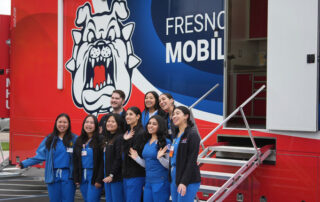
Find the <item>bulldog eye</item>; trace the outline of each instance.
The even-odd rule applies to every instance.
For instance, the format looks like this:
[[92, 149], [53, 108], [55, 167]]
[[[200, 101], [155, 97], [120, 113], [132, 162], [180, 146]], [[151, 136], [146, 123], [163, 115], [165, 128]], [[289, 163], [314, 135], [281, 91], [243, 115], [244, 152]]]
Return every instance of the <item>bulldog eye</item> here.
[[110, 29], [110, 31], [109, 31], [107, 39], [111, 41], [113, 41], [115, 38], [115, 30], [114, 29]]
[[94, 41], [95, 41], [95, 36], [93, 32], [91, 31], [89, 31], [88, 36], [88, 42], [90, 42], [90, 43]]

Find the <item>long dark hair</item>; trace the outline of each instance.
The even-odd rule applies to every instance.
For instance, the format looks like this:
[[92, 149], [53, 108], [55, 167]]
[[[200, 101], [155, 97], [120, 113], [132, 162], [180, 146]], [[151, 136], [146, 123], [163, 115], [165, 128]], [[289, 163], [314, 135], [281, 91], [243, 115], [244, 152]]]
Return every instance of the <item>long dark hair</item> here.
[[92, 115], [87, 115], [84, 120], [82, 126], [81, 134], [78, 138], [76, 142], [76, 145], [82, 147], [82, 145], [86, 143], [87, 142], [89, 138], [87, 132], [85, 132], [84, 127], [84, 125], [86, 121], [89, 117], [92, 117], [94, 121], [95, 129], [94, 128], [92, 139], [90, 143], [89, 144], [90, 147], [95, 148], [99, 146], [99, 135], [98, 120], [96, 116]]
[[181, 110], [184, 115], [188, 115], [187, 121], [187, 125], [190, 127], [193, 127], [194, 123], [193, 125], [193, 121], [192, 123], [190, 116], [191, 117], [190, 111], [187, 107], [183, 106], [179, 106], [175, 108], [174, 111], [178, 109]]
[[127, 109], [127, 114], [129, 110], [133, 112], [135, 113], [133, 114], [140, 115], [140, 117], [139, 117], [137, 125], [133, 128], [134, 130], [138, 128], [143, 127], [142, 125], [141, 116], [142, 116], [141, 112], [139, 108], [135, 106], [133, 106]]
[[59, 118], [64, 117], [68, 120], [69, 126], [63, 138], [63, 144], [67, 147], [72, 146], [70, 143], [72, 139], [71, 124], [70, 118], [68, 114], [64, 113], [62, 113], [58, 115], [55, 121], [54, 127], [53, 128], [53, 132], [48, 136], [46, 141], [45, 144], [47, 149], [50, 150], [52, 144], [54, 149], [55, 147], [56, 149], [57, 139], [58, 141], [59, 132], [57, 128], [57, 122]]
[[107, 130], [106, 126], [104, 127], [104, 131], [103, 129], [102, 133], [104, 137], [104, 140], [102, 146], [104, 147], [106, 145], [106, 141], [107, 142], [112, 144], [117, 136], [119, 135], [123, 135], [125, 126], [124, 125], [124, 121], [121, 115], [113, 113], [111, 113], [106, 116], [106, 118], [104, 124], [105, 125], [107, 124], [107, 120], [108, 121], [110, 117], [114, 117], [115, 120], [117, 124], [117, 129], [115, 133], [113, 134], [109, 133], [111, 132]]
[[[162, 93], [159, 97], [163, 95], [169, 99], [172, 99], [173, 101], [172, 106], [173, 104], [173, 109], [172, 113], [174, 111], [175, 107], [174, 100], [173, 96], [169, 93]], [[169, 117], [169, 112], [166, 112], [160, 107], [161, 110], [159, 114], [158, 112], [159, 115], [166, 119], [167, 118]]]
[[[165, 124], [165, 120], [159, 115], [155, 115], [151, 117], [148, 122], [147, 127], [148, 128], [149, 123], [151, 119], [155, 119], [156, 120], [158, 124], [158, 128], [156, 132], [157, 138], [158, 140], [157, 145], [158, 151], [161, 148], [165, 147], [167, 143], [166, 141], [167, 133], [167, 129]], [[146, 136], [146, 140], [149, 141], [151, 139], [152, 135], [150, 134], [148, 130], [147, 131]]]
[[174, 106], [174, 100], [173, 96], [169, 93], [163, 93], [160, 95], [165, 95], [168, 99], [172, 99], [173, 101], [173, 103], [172, 103]]
[[[154, 109], [157, 110], [160, 108], [159, 103], [159, 95], [154, 91], [150, 91], [145, 94], [144, 100], [145, 102], [146, 97], [148, 94], [152, 94], [155, 99], [155, 102]], [[149, 107], [148, 109], [145, 103], [144, 101], [144, 103], [145, 109], [144, 107], [145, 112], [149, 111]]]
[[[165, 113], [161, 108], [159, 104], [159, 95], [154, 91], [150, 91], [146, 93], [144, 99], [145, 100], [147, 95], [150, 94], [152, 94], [153, 95], [155, 99], [155, 103], [154, 108], [156, 110], [158, 110], [158, 114], [163, 117], [167, 116], [166, 115], [166, 111]], [[149, 108], [147, 108], [145, 102], [144, 103], [144, 113], [146, 114], [149, 110]]]

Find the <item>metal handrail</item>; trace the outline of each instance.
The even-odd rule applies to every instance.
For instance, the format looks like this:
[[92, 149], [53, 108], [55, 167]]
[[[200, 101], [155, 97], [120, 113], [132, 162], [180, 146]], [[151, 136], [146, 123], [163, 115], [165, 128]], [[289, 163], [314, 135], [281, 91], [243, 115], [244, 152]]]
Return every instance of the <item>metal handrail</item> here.
[[[245, 101], [235, 110], [225, 119], [215, 128], [205, 137], [201, 140], [200, 144], [202, 144], [209, 138], [225, 123], [230, 119], [237, 113], [249, 102], [258, 94], [265, 88], [265, 85], [264, 85], [260, 88]], [[255, 142], [253, 138], [249, 127], [249, 133], [251, 140], [252, 141], [255, 148], [258, 152], [256, 145], [255, 147]], [[245, 118], [244, 120], [246, 120]], [[247, 122], [246, 124], [248, 124]]]
[[218, 83], [214, 86], [201, 97], [189, 107], [189, 110], [193, 108], [200, 102], [204, 99], [213, 91], [219, 86], [219, 83]]
[[[190, 110], [190, 114], [193, 118], [194, 117], [193, 115], [192, 108], [193, 108], [200, 102], [204, 99], [211, 93], [220, 85], [218, 83], [214, 86], [202, 96], [188, 108]], [[197, 126], [195, 123], [195, 126], [194, 126], [201, 140], [201, 137]], [[205, 150], [205, 147], [203, 143], [200, 143], [200, 144], [203, 150], [204, 148]]]
[[251, 132], [251, 130], [249, 126], [248, 122], [244, 113], [243, 108], [240, 108], [240, 111], [242, 116], [247, 129], [251, 140], [252, 144], [254, 147], [257, 153], [259, 153], [259, 151], [254, 140], [253, 136]]

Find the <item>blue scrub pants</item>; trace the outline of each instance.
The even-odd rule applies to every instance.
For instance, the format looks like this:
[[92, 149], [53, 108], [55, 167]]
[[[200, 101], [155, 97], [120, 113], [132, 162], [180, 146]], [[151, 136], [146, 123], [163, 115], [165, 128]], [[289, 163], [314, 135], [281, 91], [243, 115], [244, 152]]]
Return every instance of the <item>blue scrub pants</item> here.
[[80, 190], [85, 201], [86, 202], [99, 202], [100, 200], [102, 188], [96, 188], [93, 184], [92, 186], [91, 182], [93, 171], [92, 169], [82, 169], [82, 181], [80, 185]]
[[69, 179], [69, 169], [54, 169], [54, 182], [52, 183], [48, 183], [47, 185], [50, 201], [51, 202], [72, 202], [74, 201], [75, 189], [75, 185], [73, 181], [74, 180]]
[[125, 195], [125, 201], [128, 202], [141, 202], [142, 193], [144, 184], [145, 184], [145, 177], [137, 177], [135, 178], [123, 178], [123, 187]]
[[169, 181], [163, 181], [165, 182], [155, 183], [146, 183], [144, 189], [143, 198], [145, 202], [167, 202], [169, 201], [170, 193], [170, 185]]
[[118, 182], [116, 182], [106, 183], [104, 184], [105, 190], [105, 196], [106, 202], [124, 202], [124, 198], [123, 185], [122, 181]]
[[198, 183], [189, 184], [187, 187], [186, 191], [186, 195], [182, 196], [177, 192], [177, 188], [175, 180], [176, 178], [176, 168], [172, 166], [171, 177], [172, 180], [170, 186], [171, 192], [172, 202], [194, 202], [194, 200], [198, 191], [200, 186], [200, 182]]

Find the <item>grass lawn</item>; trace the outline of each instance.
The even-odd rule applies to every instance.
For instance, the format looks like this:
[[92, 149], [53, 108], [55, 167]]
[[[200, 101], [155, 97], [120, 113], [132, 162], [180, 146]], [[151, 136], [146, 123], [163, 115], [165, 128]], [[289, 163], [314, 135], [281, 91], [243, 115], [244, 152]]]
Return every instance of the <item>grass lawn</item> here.
[[9, 149], [9, 142], [1, 142], [1, 144], [3, 151], [8, 151]]

